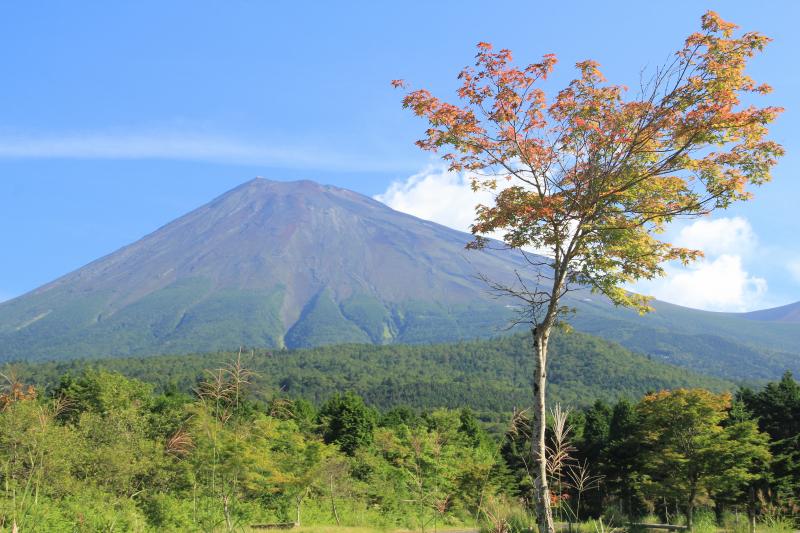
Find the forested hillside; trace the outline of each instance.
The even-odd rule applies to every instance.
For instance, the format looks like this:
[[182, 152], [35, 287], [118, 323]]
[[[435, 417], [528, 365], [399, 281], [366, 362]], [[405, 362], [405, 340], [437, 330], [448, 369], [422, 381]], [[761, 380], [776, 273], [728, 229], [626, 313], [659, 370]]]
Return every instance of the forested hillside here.
[[[532, 372], [530, 337], [524, 333], [488, 340], [429, 345], [339, 345], [300, 350], [244, 350], [242, 358], [247, 366], [257, 372], [255, 382], [263, 393], [281, 392], [292, 397], [302, 397], [318, 403], [341, 391], [352, 391], [364, 397], [369, 404], [384, 409], [399, 405], [427, 408], [443, 407], [456, 408], [467, 406], [485, 413], [504, 413], [531, 403], [530, 377]], [[552, 342], [553, 355], [549, 386], [553, 400], [576, 406], [587, 405], [596, 399], [613, 400], [622, 396], [637, 397], [649, 391], [680, 387], [703, 387], [718, 391], [733, 389], [733, 383], [654, 361], [629, 351], [614, 343], [584, 334], [572, 332], [557, 334]], [[22, 362], [9, 365], [20, 378], [46, 387], [51, 386], [65, 373], [80, 373], [84, 368], [93, 367], [114, 371], [154, 384], [158, 390], [176, 389], [188, 393], [203, 376], [205, 368], [213, 368], [233, 358], [233, 353], [220, 352], [210, 354], [57, 362], [34, 364]]]

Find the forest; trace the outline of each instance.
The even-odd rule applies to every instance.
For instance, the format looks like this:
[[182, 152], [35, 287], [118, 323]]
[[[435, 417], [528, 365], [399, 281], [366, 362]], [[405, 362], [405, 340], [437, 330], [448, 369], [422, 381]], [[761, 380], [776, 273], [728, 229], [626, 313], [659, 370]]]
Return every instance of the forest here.
[[[532, 525], [529, 422], [526, 410], [509, 412], [503, 432], [489, 431], [470, 409], [420, 408], [403, 405], [380, 409], [353, 392], [335, 393], [320, 402], [287, 396], [278, 389], [259, 391], [256, 375], [237, 357], [215, 370], [206, 371], [188, 393], [171, 386], [156, 392], [154, 385], [97, 367], [63, 375], [52, 387], [39, 389], [10, 375], [0, 399], [0, 527], [42, 531], [245, 531], [255, 526], [291, 524], [311, 532], [324, 525], [359, 526], [368, 531], [434, 531], [446, 526], [481, 527], [483, 531], [528, 531]], [[602, 400], [575, 411], [554, 403], [548, 421], [549, 469], [556, 521], [576, 527], [622, 527], [632, 522], [651, 521], [692, 524], [697, 532], [705, 528], [789, 530], [796, 515], [800, 483], [800, 384], [788, 373], [779, 381], [729, 394], [697, 388], [652, 392], [634, 399]]]
[[[335, 345], [299, 350], [243, 350], [242, 361], [257, 374], [253, 377], [254, 395], [268, 395], [278, 389], [287, 397], [306, 399], [319, 405], [337, 392], [351, 390], [364, 398], [369, 404], [384, 410], [401, 404], [420, 409], [470, 407], [482, 420], [494, 422], [496, 431], [501, 431], [509, 413], [515, 408], [530, 405], [532, 400], [529, 379], [532, 371], [530, 335], [517, 334], [491, 339], [438, 344], [412, 345], [395, 344], [380, 346], [364, 344]], [[552, 349], [556, 356], [551, 367], [549, 389], [554, 402], [587, 408], [596, 398], [611, 402], [623, 394], [633, 398], [655, 390], [681, 388], [704, 388], [718, 392], [735, 389], [734, 383], [654, 361], [643, 355], [628, 351], [618, 344], [578, 332], [553, 336]], [[237, 356], [235, 351], [188, 355], [55, 361], [35, 363], [21, 361], [5, 365], [4, 373], [11, 373], [41, 389], [56, 386], [64, 374], [79, 374], [89, 368], [107, 369], [153, 384], [157, 392], [172, 390], [191, 392], [207, 368], [215, 368]]]

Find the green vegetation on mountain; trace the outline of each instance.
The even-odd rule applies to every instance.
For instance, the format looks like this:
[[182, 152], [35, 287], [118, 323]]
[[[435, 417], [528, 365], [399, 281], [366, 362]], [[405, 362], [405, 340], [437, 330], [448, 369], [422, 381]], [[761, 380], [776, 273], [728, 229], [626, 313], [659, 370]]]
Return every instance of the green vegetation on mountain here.
[[286, 339], [287, 345], [300, 348], [315, 346], [328, 343], [362, 343], [371, 342], [368, 334], [346, 318], [327, 291], [323, 291], [312, 300], [304, 311], [298, 323], [287, 332]]
[[589, 296], [591, 303], [581, 300], [576, 303], [579, 312], [569, 319], [578, 330], [618, 342], [629, 349], [668, 363], [686, 367], [700, 372], [734, 380], [753, 379], [776, 379], [787, 369], [800, 373], [800, 325], [784, 322], [771, 322], [744, 318], [750, 314], [715, 313], [686, 308], [663, 302], [654, 302], [655, 311], [644, 317], [614, 309], [596, 298]]
[[[0, 362], [14, 360], [39, 361], [235, 351], [240, 345], [264, 349], [303, 348], [341, 343], [408, 344], [443, 343], [494, 337], [504, 332], [518, 302], [493, 298], [478, 273], [503, 281], [526, 262], [508, 251], [463, 249], [470, 235], [397, 212], [373, 200], [353, 192], [309, 182], [286, 183], [257, 179], [233, 190], [134, 243], [19, 298], [0, 303]], [[708, 313], [655, 301], [656, 312], [645, 317], [614, 307], [608, 300], [583, 290], [570, 294], [564, 302], [579, 311], [569, 319], [579, 331], [597, 335], [658, 360], [732, 380], [778, 378], [785, 369], [800, 373], [800, 328], [779, 312], [779, 321], [764, 320], [765, 315]]]
[[[354, 391], [372, 405], [383, 409], [402, 404], [418, 408], [458, 408], [467, 406], [493, 417], [531, 404], [530, 335], [516, 334], [495, 339], [432, 345], [388, 345], [350, 344], [299, 350], [245, 351], [243, 359], [257, 374], [256, 381], [262, 391], [280, 390], [292, 397], [303, 397], [318, 403], [341, 391]], [[598, 398], [610, 401], [622, 396], [637, 397], [649, 391], [682, 387], [702, 387], [717, 391], [733, 389], [733, 383], [651, 360], [611, 342], [584, 334], [573, 332], [554, 336], [552, 343], [554, 356], [550, 370], [550, 389], [553, 400], [572, 405], [586, 405]], [[52, 386], [63, 373], [79, 373], [88, 367], [114, 371], [155, 385], [157, 390], [177, 389], [189, 392], [203, 375], [203, 369], [214, 367], [231, 357], [231, 353], [208, 354], [33, 363], [19, 362], [11, 365], [16, 375], [40, 386]]]

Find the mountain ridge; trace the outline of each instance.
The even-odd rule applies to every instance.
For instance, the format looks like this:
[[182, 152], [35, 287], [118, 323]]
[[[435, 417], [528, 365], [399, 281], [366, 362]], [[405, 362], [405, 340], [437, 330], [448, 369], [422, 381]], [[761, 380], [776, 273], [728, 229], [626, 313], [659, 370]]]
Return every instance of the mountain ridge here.
[[749, 312], [742, 315], [752, 320], [800, 324], [800, 302], [796, 302], [777, 307], [764, 309]]
[[[468, 235], [392, 210], [372, 199], [347, 190], [306, 181], [284, 183], [255, 178], [120, 249], [16, 299], [0, 304], [0, 338], [49, 323], [56, 328], [59, 311], [81, 302], [87, 304], [73, 316], [62, 316], [71, 327], [96, 329], [124, 311], [135, 313], [141, 306], [166, 317], [158, 323], [139, 324], [141, 316], [132, 321], [164, 340], [164, 348], [188, 349], [196, 347], [171, 342], [167, 330], [197, 324], [197, 309], [209, 305], [222, 313], [226, 300], [244, 298], [251, 311], [261, 315], [262, 326], [255, 339], [281, 346], [286, 333], [297, 325], [310, 301], [326, 290], [338, 304], [348, 306], [353, 314], [360, 314], [357, 304], [378, 309], [375, 303], [417, 307], [423, 302], [436, 301], [435, 307], [473, 308], [477, 293], [483, 289], [467, 261], [461, 260]], [[508, 260], [490, 251], [470, 255], [477, 268], [498, 271]], [[391, 310], [405, 316], [407, 309]], [[334, 341], [351, 341], [357, 339], [346, 337]]]
[[[349, 190], [310, 181], [281, 182], [257, 178], [240, 185], [124, 247], [13, 300], [0, 303], [0, 360], [27, 358], [31, 360], [199, 352], [250, 346], [297, 348], [339, 343], [412, 343], [445, 342], [496, 335], [512, 316], [511, 302], [494, 299], [476, 273], [483, 273], [500, 282], [513, 282], [514, 270], [529, 266], [518, 253], [497, 250], [465, 251], [471, 235], [394, 210], [377, 201]], [[766, 379], [800, 367], [800, 329], [790, 321], [772, 319], [777, 315], [710, 313], [655, 301], [656, 313], [642, 319], [632, 311], [615, 308], [603, 297], [578, 290], [565, 303], [579, 310], [571, 322], [580, 330], [620, 342], [628, 348], [659, 359], [729, 378], [740, 378], [746, 370]]]

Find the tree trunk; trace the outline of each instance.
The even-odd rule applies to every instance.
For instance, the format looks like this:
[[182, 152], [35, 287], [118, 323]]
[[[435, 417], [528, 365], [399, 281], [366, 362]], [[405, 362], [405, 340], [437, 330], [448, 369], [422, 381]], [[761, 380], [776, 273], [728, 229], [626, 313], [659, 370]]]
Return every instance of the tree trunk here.
[[229, 509], [229, 498], [227, 494], [222, 494], [223, 507], [223, 511], [227, 529], [229, 532], [233, 531], [233, 527]]
[[332, 510], [337, 526], [341, 526], [336, 506], [334, 495], [334, 479], [332, 475], [330, 477], [330, 495]]
[[714, 504], [714, 508], [715, 518], [716, 524], [722, 526], [724, 522], [724, 517], [725, 507], [724, 503], [722, 503], [715, 501]]
[[295, 526], [300, 528], [301, 524], [301, 510], [302, 498], [298, 498], [296, 502], [296, 517]]
[[686, 525], [689, 532], [693, 531], [693, 515], [696, 493], [696, 488], [693, 486], [690, 490], [689, 497], [686, 506]]
[[748, 492], [748, 501], [747, 506], [748, 524], [750, 533], [755, 533], [756, 519], [756, 499], [755, 488], [751, 485]]
[[534, 404], [532, 442], [532, 455], [536, 470], [535, 485], [536, 511], [539, 533], [555, 533], [555, 529], [552, 515], [550, 493], [547, 478], [546, 431], [546, 397], [547, 343], [549, 335], [549, 327], [540, 327], [532, 330], [534, 341], [535, 374], [533, 382]]

